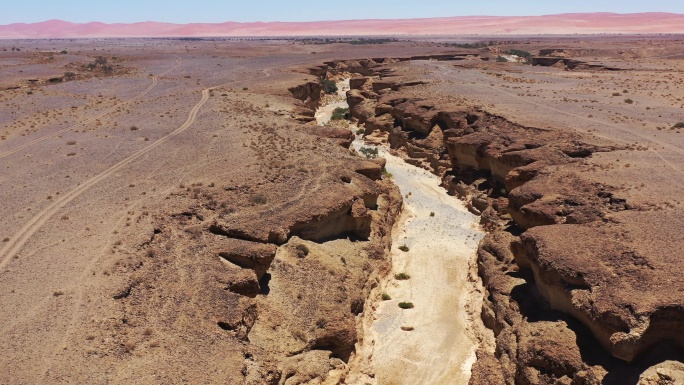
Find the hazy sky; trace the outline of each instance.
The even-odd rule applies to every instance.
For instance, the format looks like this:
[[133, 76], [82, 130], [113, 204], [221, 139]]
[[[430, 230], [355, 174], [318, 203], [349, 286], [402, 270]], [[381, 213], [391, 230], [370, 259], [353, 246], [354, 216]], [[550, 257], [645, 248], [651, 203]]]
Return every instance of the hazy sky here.
[[406, 18], [474, 15], [536, 15], [579, 12], [613, 12], [622, 13], [645, 12], [663, 12], [684, 13], [684, 0], [469, 0], [344, 0], [333, 2], [320, 0], [103, 0], [0, 0], [0, 24], [19, 22], [35, 22], [53, 19], [59, 19], [76, 22], [100, 21], [109, 23], [115, 22], [160, 21], [180, 23], [198, 22], [249, 21], [300, 21], [378, 18]]

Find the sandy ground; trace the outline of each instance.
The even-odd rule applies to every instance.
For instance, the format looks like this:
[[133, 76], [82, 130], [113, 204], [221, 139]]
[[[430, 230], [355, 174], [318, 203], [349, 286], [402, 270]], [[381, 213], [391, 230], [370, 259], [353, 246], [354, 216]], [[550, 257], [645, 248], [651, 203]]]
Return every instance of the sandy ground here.
[[[478, 227], [478, 218], [469, 212], [461, 201], [447, 194], [440, 184], [439, 178], [427, 171], [409, 164], [391, 154], [383, 147], [378, 147], [380, 156], [387, 159], [387, 169], [405, 197], [404, 214], [396, 229], [392, 253], [392, 274], [383, 281], [376, 295], [388, 294], [392, 299], [373, 303], [364, 318], [364, 341], [361, 345], [356, 360], [352, 361], [348, 383], [397, 384], [468, 384], [470, 369], [476, 358], [477, 339], [474, 333], [468, 308], [482, 296], [468, 279], [469, 267], [474, 263], [478, 244], [484, 234]], [[348, 106], [343, 100], [333, 102], [320, 108], [317, 115], [318, 124], [326, 124], [335, 108]], [[404, 311], [398, 305], [402, 302], [411, 302], [416, 307]], [[357, 150], [367, 146], [360, 136], [353, 144]], [[341, 94], [348, 89], [348, 80], [337, 85]], [[402, 273], [410, 275], [410, 280], [397, 280], [393, 276]], [[404, 245], [408, 247], [407, 253], [398, 248]], [[471, 308], [478, 312], [479, 306]]]

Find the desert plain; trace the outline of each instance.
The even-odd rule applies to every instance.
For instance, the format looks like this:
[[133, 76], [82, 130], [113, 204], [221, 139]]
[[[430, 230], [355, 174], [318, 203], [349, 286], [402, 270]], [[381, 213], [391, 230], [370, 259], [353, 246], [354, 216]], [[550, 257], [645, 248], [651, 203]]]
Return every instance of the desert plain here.
[[[684, 41], [677, 35], [443, 37], [367, 40], [184, 38], [0, 40], [0, 384], [49, 384], [387, 384], [404, 383], [539, 384], [672, 384], [684, 380], [684, 281], [682, 277], [684, 158]], [[348, 108], [343, 117], [317, 125], [316, 112], [332, 102]], [[460, 332], [445, 337], [429, 326], [434, 323]], [[363, 155], [376, 145], [381, 156]]]

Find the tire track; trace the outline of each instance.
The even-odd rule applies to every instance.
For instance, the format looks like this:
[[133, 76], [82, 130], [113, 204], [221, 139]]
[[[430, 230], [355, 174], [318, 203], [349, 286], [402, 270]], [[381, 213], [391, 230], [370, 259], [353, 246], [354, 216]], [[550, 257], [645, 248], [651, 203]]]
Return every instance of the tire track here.
[[62, 196], [33, 217], [23, 226], [19, 230], [0, 250], [0, 270], [4, 268], [26, 243], [53, 215], [88, 189], [103, 180], [112, 175], [118, 171], [164, 143], [188, 129], [194, 122], [201, 108], [209, 99], [210, 91], [225, 86], [250, 80], [255, 80], [270, 77], [272, 68], [262, 70], [265, 75], [252, 78], [242, 79], [203, 89], [201, 99], [191, 110], [185, 122], [173, 131], [159, 139], [150, 145], [140, 150], [115, 164], [106, 170], [86, 181], [76, 188], [68, 193]]
[[107, 115], [122, 106], [126, 105], [142, 98], [154, 89], [158, 83], [159, 77], [164, 76], [179, 66], [181, 59], [178, 58], [175, 65], [168, 70], [152, 78], [152, 84], [148, 86], [145, 90], [138, 95], [130, 99], [106, 109], [97, 115], [84, 121], [79, 122], [68, 127], [59, 130], [52, 133], [36, 139], [0, 154], [0, 159], [4, 158], [13, 154], [43, 141], [54, 137], [69, 130], [95, 121]]

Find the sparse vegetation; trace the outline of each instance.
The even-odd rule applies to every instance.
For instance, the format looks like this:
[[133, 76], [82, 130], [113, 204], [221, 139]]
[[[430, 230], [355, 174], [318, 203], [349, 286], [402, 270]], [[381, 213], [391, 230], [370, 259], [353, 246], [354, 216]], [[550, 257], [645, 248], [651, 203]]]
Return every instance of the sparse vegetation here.
[[525, 58], [525, 59], [529, 59], [532, 55], [530, 52], [522, 50], [516, 49], [512, 49], [504, 52], [507, 54], [512, 55], [513, 55]]
[[338, 88], [336, 84], [333, 80], [326, 79], [322, 79], [321, 83], [323, 87], [323, 91], [327, 94], [332, 94], [337, 92]]
[[472, 49], [477, 49], [495, 45], [496, 44], [493, 40], [489, 42], [485, 42], [467, 43], [457, 43], [445, 44], [448, 46], [461, 48]]
[[356, 130], [355, 134], [358, 135], [363, 135], [365, 133], [365, 129], [361, 128], [360, 128]]
[[684, 128], [684, 122], [679, 122], [675, 124], [674, 123], [673, 128]]
[[385, 293], [383, 293], [382, 296], [381, 295], [383, 301], [386, 301], [391, 300], [391, 296], [389, 294]]
[[617, 92], [615, 92], [611, 95], [614, 97], [621, 96], [621, 93]]
[[414, 304], [411, 302], [401, 302], [397, 305], [402, 309], [410, 309], [414, 308]]
[[393, 174], [389, 172], [386, 168], [383, 167], [382, 173], [384, 177], [388, 178], [392, 178], [393, 176]]
[[394, 275], [395, 279], [400, 280], [409, 280], [411, 276], [405, 273], [399, 273]]
[[139, 127], [138, 127], [134, 125], [135, 126], [131, 126], [130, 129], [131, 131], [135, 131], [139, 130]]
[[365, 147], [360, 147], [359, 152], [367, 158], [369, 159], [373, 159], [377, 158], [378, 154], [378, 150], [377, 148]]
[[350, 113], [348, 108], [337, 107], [333, 112], [331, 118], [331, 120], [348, 120], [350, 117]]
[[345, 37], [337, 38], [331, 38], [315, 38], [301, 39], [306, 44], [315, 44], [319, 45], [326, 44], [330, 44], [345, 43], [354, 45], [377, 44], [384, 44], [393, 42], [397, 42], [400, 40], [393, 38], [343, 38]]
[[430, 217], [435, 217], [435, 212], [431, 212], [430, 215]]
[[408, 246], [404, 244], [405, 245], [400, 246], [399, 249], [400, 250], [404, 252], [408, 252], [409, 251], [409, 247]]
[[627, 104], [632, 104], [635, 102], [631, 99], [626, 99], [623, 101]]
[[505, 57], [501, 56], [497, 56], [496, 61], [497, 62], [508, 62], [508, 61]]
[[267, 198], [262, 194], [257, 194], [250, 197], [250, 202], [254, 204], [263, 205], [267, 203]]
[[130, 341], [123, 344], [123, 347], [126, 353], [130, 353], [135, 349], [136, 345], [134, 342], [130, 342]]

